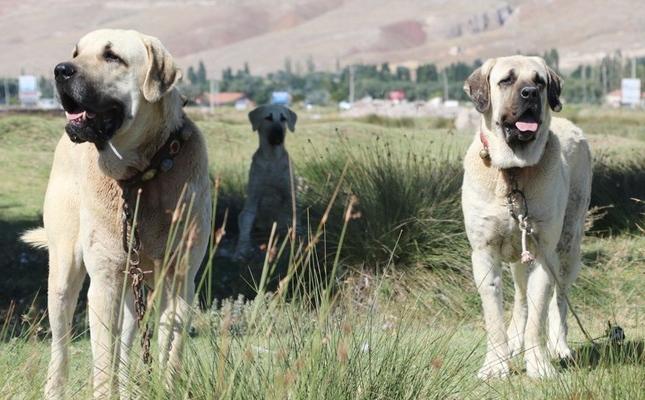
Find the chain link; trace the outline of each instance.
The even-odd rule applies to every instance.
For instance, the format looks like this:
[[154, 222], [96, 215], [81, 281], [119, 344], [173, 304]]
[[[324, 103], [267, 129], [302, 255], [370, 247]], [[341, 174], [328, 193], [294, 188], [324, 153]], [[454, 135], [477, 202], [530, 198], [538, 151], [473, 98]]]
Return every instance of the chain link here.
[[507, 207], [512, 218], [516, 221], [521, 232], [521, 244], [522, 250], [520, 259], [523, 264], [529, 264], [535, 261], [535, 257], [528, 249], [528, 236], [533, 235], [533, 228], [529, 218], [528, 202], [525, 195], [522, 190], [519, 189], [517, 181], [516, 170], [514, 169], [508, 169], [507, 173], [510, 189], [507, 195]]
[[[145, 279], [143, 270], [139, 267], [140, 261], [140, 252], [141, 244], [137, 228], [134, 224], [134, 216], [129, 205], [128, 201], [130, 193], [130, 188], [124, 186], [122, 195], [123, 201], [122, 211], [123, 215], [123, 222], [122, 243], [129, 260], [128, 269], [128, 274], [130, 277], [134, 300], [134, 305], [138, 326], [142, 327], [146, 309]], [[152, 334], [151, 330], [147, 324], [145, 324], [140, 341], [142, 349], [142, 358], [144, 363], [148, 365], [151, 363], [150, 348], [150, 341]], [[131, 232], [132, 236], [131, 245], [129, 232]]]

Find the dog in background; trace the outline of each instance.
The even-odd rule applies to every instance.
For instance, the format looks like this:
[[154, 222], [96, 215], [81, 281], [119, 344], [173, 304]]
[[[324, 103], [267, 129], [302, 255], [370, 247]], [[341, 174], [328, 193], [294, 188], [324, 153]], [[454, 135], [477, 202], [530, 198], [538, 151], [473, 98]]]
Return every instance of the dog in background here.
[[[556, 373], [541, 340], [548, 314], [548, 345], [551, 355], [563, 358], [571, 357], [572, 353], [567, 343], [567, 294], [581, 267], [580, 246], [584, 231], [584, 222], [590, 199], [592, 169], [590, 149], [582, 131], [568, 120], [551, 117], [551, 111], [560, 111], [561, 78], [538, 57], [513, 56], [488, 60], [467, 79], [464, 88], [481, 115], [480, 128], [468, 150], [464, 162], [465, 172], [462, 189], [462, 204], [467, 236], [471, 245], [474, 279], [481, 297], [487, 334], [487, 350], [484, 364], [478, 373], [481, 378], [505, 377], [509, 374], [508, 359], [523, 352], [529, 377], [547, 377]], [[515, 296], [511, 322], [506, 332], [503, 315], [501, 269], [501, 262], [509, 263], [514, 280]]]
[[[211, 195], [206, 148], [202, 135], [182, 110], [183, 101], [175, 86], [181, 75], [170, 54], [158, 39], [130, 30], [98, 30], [83, 36], [75, 47], [71, 59], [56, 65], [54, 71], [57, 90], [67, 118], [66, 134], [58, 141], [44, 203], [44, 227], [24, 233], [23, 241], [49, 250], [48, 311], [52, 335], [51, 354], [44, 396], [49, 399], [65, 399], [73, 314], [85, 276], [89, 274], [88, 308], [93, 362], [93, 389], [95, 398], [114, 398], [113, 382], [117, 374], [123, 397], [127, 397], [128, 365], [137, 326], [134, 296], [126, 278], [127, 242], [122, 193], [135, 194], [141, 188], [138, 219], [139, 267], [159, 300], [160, 327], [157, 335], [161, 367], [167, 370], [169, 380], [180, 365], [183, 327], [189, 322], [194, 293], [194, 279], [207, 249], [211, 219]], [[169, 231], [175, 217], [174, 209], [192, 202], [191, 219], [183, 218], [189, 234], [185, 250], [189, 265], [175, 263], [166, 276], [161, 276]], [[175, 252], [180, 243], [170, 243], [171, 251]], [[130, 195], [129, 208], [133, 212], [134, 204]]]
[[282, 233], [293, 227], [295, 218], [295, 230], [299, 230], [297, 203], [295, 196], [294, 178], [289, 156], [284, 144], [287, 129], [294, 133], [297, 117], [296, 113], [285, 107], [278, 105], [263, 105], [250, 112], [248, 116], [253, 130], [258, 132], [259, 140], [259, 147], [252, 158], [247, 189], [247, 197], [243, 209], [238, 218], [239, 230], [239, 235], [234, 258], [238, 260], [245, 260], [251, 257], [255, 250], [253, 245], [252, 232], [254, 228], [264, 232], [270, 231], [272, 224], [277, 223], [278, 231]]

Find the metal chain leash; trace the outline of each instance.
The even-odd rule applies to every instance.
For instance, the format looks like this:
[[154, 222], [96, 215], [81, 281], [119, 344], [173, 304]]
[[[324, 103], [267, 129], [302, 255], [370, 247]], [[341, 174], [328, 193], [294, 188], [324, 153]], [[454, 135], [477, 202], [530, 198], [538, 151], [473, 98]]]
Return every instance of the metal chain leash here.
[[[128, 273], [131, 279], [131, 285], [133, 293], [135, 312], [139, 329], [142, 326], [146, 310], [145, 279], [143, 270], [139, 267], [140, 261], [140, 254], [141, 244], [137, 227], [134, 221], [134, 215], [128, 200], [130, 196], [131, 188], [125, 185], [122, 189], [122, 197], [123, 201], [122, 210], [123, 227], [122, 232], [122, 244], [128, 258]], [[142, 358], [144, 363], [148, 365], [151, 363], [150, 348], [150, 341], [152, 334], [151, 330], [147, 324], [145, 324], [140, 341], [142, 349]], [[137, 199], [141, 194], [141, 188], [137, 193]]]
[[525, 195], [522, 190], [519, 189], [517, 181], [517, 171], [514, 169], [507, 170], [507, 175], [510, 185], [510, 189], [507, 195], [507, 207], [512, 218], [516, 221], [521, 232], [521, 243], [522, 247], [521, 260], [522, 264], [528, 264], [535, 261], [535, 257], [528, 249], [528, 244], [527, 242], [528, 236], [532, 235], [534, 231], [531, 223], [529, 219], [529, 213], [527, 200]]

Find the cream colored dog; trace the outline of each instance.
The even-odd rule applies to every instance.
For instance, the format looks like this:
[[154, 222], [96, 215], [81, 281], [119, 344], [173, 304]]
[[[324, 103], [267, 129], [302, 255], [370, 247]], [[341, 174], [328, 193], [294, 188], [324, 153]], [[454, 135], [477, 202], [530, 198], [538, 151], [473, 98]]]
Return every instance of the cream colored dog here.
[[[571, 351], [567, 344], [567, 294], [580, 269], [580, 244], [583, 236], [585, 215], [589, 204], [592, 173], [590, 150], [581, 130], [567, 120], [551, 117], [551, 110], [560, 111], [560, 78], [538, 57], [513, 56], [488, 60], [467, 79], [464, 88], [481, 114], [481, 125], [464, 159], [465, 173], [462, 190], [462, 203], [467, 235], [471, 245], [474, 278], [481, 297], [487, 333], [487, 350], [484, 364], [479, 373], [480, 378], [503, 377], [509, 374], [508, 359], [523, 351], [529, 377], [547, 377], [555, 372], [541, 339], [547, 315], [549, 323], [548, 345], [552, 355], [571, 357]], [[501, 262], [510, 263], [515, 288], [515, 298], [511, 321], [507, 331], [504, 326], [501, 279]], [[521, 227], [526, 231], [526, 244], [522, 247], [522, 232]]]
[[[174, 85], [182, 77], [171, 56], [158, 39], [134, 31], [98, 30], [83, 37], [75, 47], [72, 59], [55, 66], [56, 87], [67, 116], [66, 132], [57, 145], [44, 205], [44, 229], [27, 232], [23, 237], [26, 242], [49, 249], [48, 309], [52, 335], [51, 357], [45, 390], [46, 398], [66, 398], [64, 391], [67, 375], [72, 318], [80, 289], [87, 273], [90, 278], [88, 303], [93, 361], [93, 389], [95, 398], [113, 397], [112, 376], [117, 368], [122, 388], [127, 381], [127, 366], [137, 327], [132, 292], [126, 285], [126, 252], [123, 247], [121, 182], [147, 169], [154, 155], [174, 136], [182, 139], [170, 144], [175, 157], [162, 164], [157, 174], [141, 183], [142, 192], [138, 222], [141, 247], [140, 264], [150, 285], [160, 288], [161, 321], [158, 339], [162, 366], [171, 372], [179, 366], [182, 342], [182, 327], [187, 323], [194, 292], [194, 279], [207, 247], [211, 214], [211, 200], [206, 149], [202, 135], [182, 111], [182, 100]], [[182, 201], [186, 203], [193, 199], [187, 268], [174, 266], [163, 282], [159, 281], [171, 220], [184, 186], [186, 191]], [[126, 304], [120, 304], [123, 292]]]

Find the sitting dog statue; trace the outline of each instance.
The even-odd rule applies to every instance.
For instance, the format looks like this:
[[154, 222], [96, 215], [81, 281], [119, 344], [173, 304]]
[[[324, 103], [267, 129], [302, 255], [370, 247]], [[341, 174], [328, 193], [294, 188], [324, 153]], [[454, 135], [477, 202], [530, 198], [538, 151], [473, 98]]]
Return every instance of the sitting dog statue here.
[[286, 107], [278, 105], [263, 105], [250, 112], [249, 117], [253, 131], [257, 131], [259, 135], [259, 147], [253, 156], [250, 169], [247, 190], [247, 198], [238, 219], [239, 229], [239, 235], [234, 258], [239, 261], [247, 260], [253, 256], [255, 250], [253, 245], [252, 232], [254, 228], [268, 234], [274, 222], [277, 223], [278, 233], [285, 233], [295, 223], [296, 232], [299, 231], [298, 216], [293, 175], [291, 168], [289, 156], [284, 144], [287, 128], [293, 133], [297, 118], [296, 113]]

